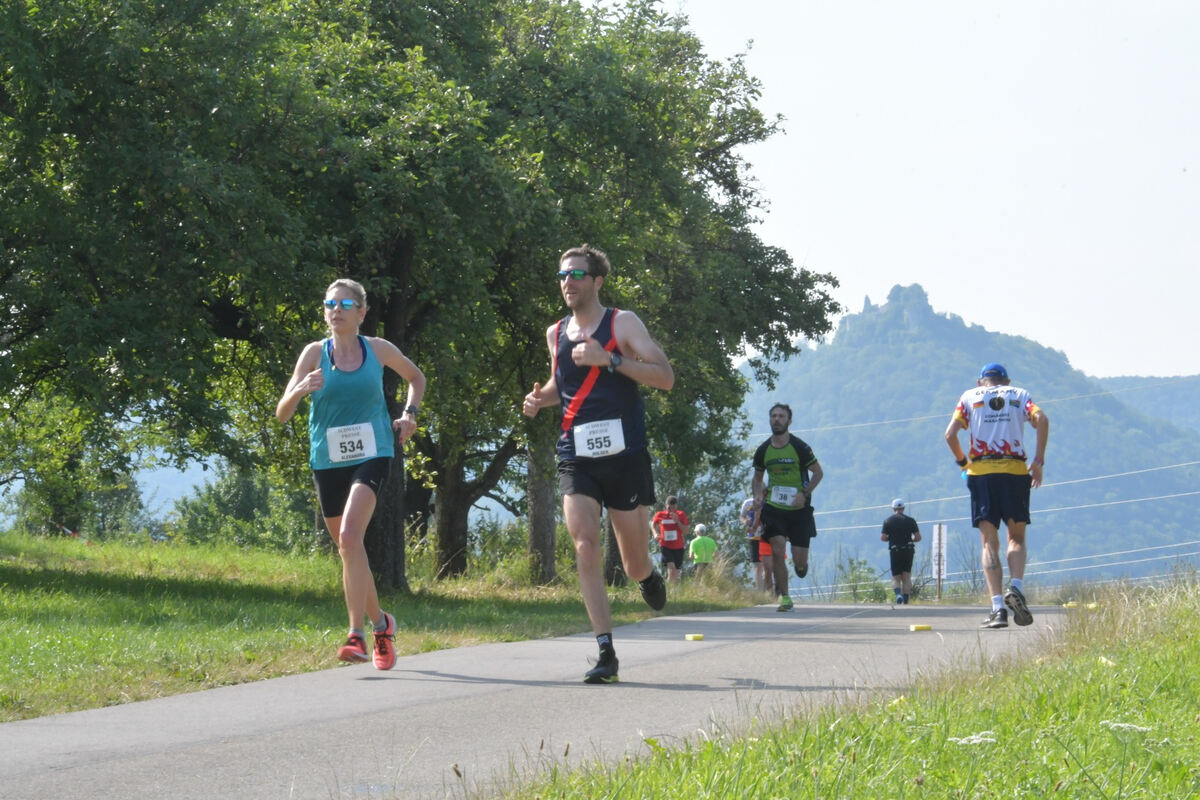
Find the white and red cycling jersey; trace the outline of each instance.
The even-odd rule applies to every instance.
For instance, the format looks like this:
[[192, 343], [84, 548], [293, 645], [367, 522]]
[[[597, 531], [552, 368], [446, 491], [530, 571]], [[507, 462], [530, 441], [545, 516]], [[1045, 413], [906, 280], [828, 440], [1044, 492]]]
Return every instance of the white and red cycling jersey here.
[[963, 393], [953, 413], [953, 419], [963, 421], [970, 436], [968, 474], [977, 475], [1002, 473], [1022, 475], [1026, 473], [1026, 452], [1023, 441], [1024, 427], [1040, 410], [1025, 389], [1009, 385], [977, 386]]

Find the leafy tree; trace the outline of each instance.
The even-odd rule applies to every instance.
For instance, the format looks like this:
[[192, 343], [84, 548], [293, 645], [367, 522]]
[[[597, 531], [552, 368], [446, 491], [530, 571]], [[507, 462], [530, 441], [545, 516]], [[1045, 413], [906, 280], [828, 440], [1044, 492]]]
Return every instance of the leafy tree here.
[[[397, 253], [431, 218], [407, 229], [397, 224], [422, 183], [417, 168], [472, 108], [471, 100], [423, 66], [419, 52], [398, 55], [368, 32], [368, 19], [354, 3], [200, 3], [160, 4], [47, 2], [6, 4], [0, 29], [0, 119], [6, 132], [0, 151], [8, 167], [0, 178], [1, 293], [9, 312], [0, 324], [0, 344], [9, 363], [0, 390], [17, 425], [27, 425], [30, 398], [48, 391], [115, 430], [154, 430], [176, 457], [223, 454], [238, 462], [295, 456], [302, 448], [262, 424], [289, 369], [299, 343], [314, 333], [316, 291], [338, 272], [369, 272], [385, 239]], [[391, 338], [406, 345], [401, 308], [379, 310], [392, 317]]]
[[[475, 95], [488, 99], [487, 139], [504, 145], [523, 186], [503, 192], [505, 229], [477, 253], [493, 272], [481, 282], [487, 296], [460, 306], [458, 335], [469, 334], [471, 341], [420, 353], [432, 363], [439, 394], [436, 433], [422, 447], [438, 477], [437, 526], [441, 561], [451, 573], [464, 568], [466, 508], [497, 485], [530, 432], [515, 423], [515, 403], [546, 370], [544, 326], [563, 311], [552, 275], [559, 251], [584, 239], [605, 245], [617, 268], [608, 284], [613, 305], [636, 308], [682, 369], [675, 393], [649, 397], [656, 453], [682, 472], [706, 459], [730, 461], [730, 422], [746, 385], [731, 365], [733, 354], [748, 346], [783, 355], [794, 351], [794, 336], [822, 334], [835, 305], [820, 288], [832, 279], [793, 269], [786, 253], [763, 245], [749, 230], [757, 200], [737, 149], [771, 135], [777, 127], [753, 107], [759, 88], [740, 63], [711, 63], [681, 20], [663, 15], [653, 3], [634, 3], [613, 11], [566, 3], [498, 4], [497, 40], [469, 55], [446, 56], [445, 63], [480, 72], [460, 77]], [[476, 186], [477, 202], [487, 209], [497, 188]], [[530, 528], [536, 541], [550, 525], [544, 513]], [[762, 315], [762, 303], [775, 303], [779, 314]], [[747, 286], [777, 286], [768, 296]]]
[[[542, 332], [562, 306], [551, 276], [558, 251], [586, 239], [606, 246], [618, 266], [610, 301], [637, 309], [682, 369], [676, 392], [650, 398], [655, 453], [681, 474], [701, 459], [732, 459], [730, 418], [747, 385], [730, 360], [746, 347], [780, 357], [795, 352], [794, 337], [824, 333], [835, 306], [823, 290], [833, 279], [794, 268], [786, 254], [759, 242], [749, 229], [761, 207], [738, 149], [773, 134], [778, 126], [755, 109], [759, 89], [740, 61], [712, 63], [681, 21], [645, 1], [610, 10], [557, 0], [364, 4], [341, 0], [129, 4], [106, 0], [7, 3], [0, 28], [0, 155], [8, 167], [0, 176], [0, 291], [9, 312], [0, 323], [0, 347], [11, 368], [0, 379], [10, 418], [24, 427], [38, 398], [53, 395], [100, 427], [156, 439], [178, 458], [217, 454], [299, 480], [305, 453], [302, 420], [281, 429], [264, 423], [302, 342], [320, 334], [314, 297], [338, 274], [363, 280], [372, 307], [363, 330], [385, 336], [411, 355], [432, 380], [421, 434], [405, 452], [420, 480], [406, 487], [414, 501], [433, 484], [440, 574], [461, 572], [469, 555], [465, 511], [479, 498], [520, 482], [512, 460], [525, 450], [531, 430], [516, 412], [516, 401], [547, 369]], [[404, 587], [405, 471], [397, 468], [382, 494], [367, 544], [384, 584]], [[541, 514], [531, 538], [545, 540], [548, 516]], [[755, 361], [755, 373], [770, 378], [768, 365]]]

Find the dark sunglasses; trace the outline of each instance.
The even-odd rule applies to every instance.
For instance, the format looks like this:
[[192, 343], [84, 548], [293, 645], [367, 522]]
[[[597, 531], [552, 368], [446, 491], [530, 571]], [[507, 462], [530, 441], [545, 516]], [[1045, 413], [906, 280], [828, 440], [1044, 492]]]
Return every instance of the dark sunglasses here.
[[359, 306], [359, 304], [356, 300], [350, 299], [343, 299], [339, 300], [333, 299], [327, 299], [323, 301], [325, 307], [329, 309], [334, 309], [340, 306], [344, 310], [350, 310]]
[[562, 270], [557, 273], [558, 279], [560, 282], [568, 278], [568, 277], [573, 280], [581, 280], [591, 274], [587, 269], [571, 269], [569, 270]]

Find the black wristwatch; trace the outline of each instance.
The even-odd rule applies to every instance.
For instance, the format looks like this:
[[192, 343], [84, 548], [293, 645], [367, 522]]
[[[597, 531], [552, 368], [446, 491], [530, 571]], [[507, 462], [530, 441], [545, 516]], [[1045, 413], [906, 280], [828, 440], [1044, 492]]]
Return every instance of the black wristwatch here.
[[614, 372], [617, 367], [619, 367], [623, 360], [621, 356], [614, 352], [610, 352], [611, 360], [608, 369], [609, 373]]
[[411, 413], [415, 418], [418, 414], [418, 407], [413, 405], [408, 405], [405, 409], [404, 413]]
[[968, 459], [964, 457], [956, 462], [959, 467], [963, 468], [967, 467], [968, 463]]

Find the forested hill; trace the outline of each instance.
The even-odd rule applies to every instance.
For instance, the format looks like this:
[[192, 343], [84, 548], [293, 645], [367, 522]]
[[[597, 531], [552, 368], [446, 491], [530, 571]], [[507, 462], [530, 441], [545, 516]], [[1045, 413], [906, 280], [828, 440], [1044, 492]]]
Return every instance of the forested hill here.
[[819, 546], [840, 546], [876, 565], [887, 564], [877, 534], [892, 497], [903, 497], [925, 531], [933, 521], [945, 521], [950, 528], [949, 569], [965, 569], [977, 537], [969, 526], [966, 488], [942, 437], [958, 395], [974, 384], [981, 365], [995, 360], [1005, 364], [1014, 383], [1027, 389], [1052, 420], [1044, 486], [1033, 493], [1032, 561], [1042, 583], [1053, 584], [1079, 579], [1169, 572], [1176, 556], [1199, 548], [1148, 548], [1200, 539], [1200, 496], [1163, 497], [1200, 490], [1200, 466], [1175, 466], [1200, 459], [1200, 439], [1194, 399], [1200, 377], [1095, 379], [1072, 368], [1064, 354], [1021, 337], [991, 332], [953, 315], [934, 313], [921, 286], [894, 287], [883, 305], [865, 304], [861, 312], [844, 318], [832, 339], [779, 366], [780, 378], [774, 392], [753, 384], [745, 409], [754, 430], [748, 447], [768, 436], [767, 411], [775, 401], [788, 403], [796, 414], [791, 429], [813, 447], [827, 475], [814, 503], [818, 512]]
[[1196, 402], [1196, 393], [1200, 388], [1200, 376], [1192, 376], [1168, 378], [1127, 376], [1094, 379], [1103, 388], [1114, 393], [1129, 406], [1149, 416], [1169, 420], [1182, 427], [1189, 428], [1200, 435], [1200, 403]]

